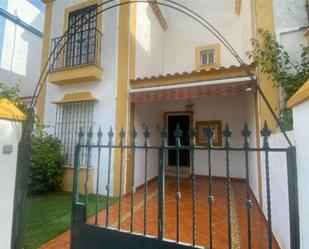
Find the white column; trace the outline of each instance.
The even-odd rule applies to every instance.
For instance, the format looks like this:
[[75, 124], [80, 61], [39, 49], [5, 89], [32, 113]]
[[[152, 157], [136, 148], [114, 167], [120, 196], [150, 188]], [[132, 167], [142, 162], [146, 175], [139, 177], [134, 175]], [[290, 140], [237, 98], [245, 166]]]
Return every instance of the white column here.
[[309, 249], [309, 99], [303, 102], [294, 106], [293, 109], [294, 129], [297, 154], [298, 185], [299, 199], [300, 237], [300, 243], [301, 249]]
[[21, 137], [21, 133], [22, 123], [0, 119], [0, 132], [1, 136], [0, 143], [0, 206], [0, 249], [7, 249], [11, 248], [12, 225], [13, 221], [13, 217], [14, 195], [15, 188], [16, 172], [18, 149], [18, 144]]

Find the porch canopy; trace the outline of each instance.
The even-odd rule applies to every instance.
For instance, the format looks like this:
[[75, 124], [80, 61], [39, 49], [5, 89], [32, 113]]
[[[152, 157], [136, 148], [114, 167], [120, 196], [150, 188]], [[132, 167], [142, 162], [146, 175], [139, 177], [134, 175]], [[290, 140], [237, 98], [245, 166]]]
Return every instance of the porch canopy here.
[[[161, 75], [156, 77], [146, 78], [138, 78], [130, 81], [130, 91], [131, 101], [136, 103], [141, 102], [153, 102], [167, 100], [182, 100], [192, 98], [239, 95], [247, 93], [255, 90], [255, 81], [252, 81], [247, 75], [243, 67], [232, 66], [228, 68], [222, 67], [215, 69], [187, 72], [181, 74], [177, 73], [173, 75]], [[254, 69], [253, 64], [249, 67], [253, 71]]]

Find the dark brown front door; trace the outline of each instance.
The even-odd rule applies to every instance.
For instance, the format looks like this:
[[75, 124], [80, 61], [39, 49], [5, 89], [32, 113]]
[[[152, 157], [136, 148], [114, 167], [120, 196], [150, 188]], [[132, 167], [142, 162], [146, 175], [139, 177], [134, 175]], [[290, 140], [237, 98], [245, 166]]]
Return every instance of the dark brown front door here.
[[[182, 146], [189, 146], [190, 142], [190, 138], [189, 137], [188, 132], [190, 128], [190, 114], [182, 114], [178, 115], [168, 115], [167, 117], [168, 135], [168, 145], [172, 145], [171, 146], [175, 145], [176, 140], [175, 139], [174, 132], [177, 128], [177, 124], [179, 124], [182, 134], [180, 141]], [[179, 166], [182, 167], [190, 167], [190, 151], [188, 150], [180, 150], [179, 155]], [[168, 151], [168, 165], [169, 167], [173, 167], [177, 166], [177, 157], [176, 150], [172, 150]]]

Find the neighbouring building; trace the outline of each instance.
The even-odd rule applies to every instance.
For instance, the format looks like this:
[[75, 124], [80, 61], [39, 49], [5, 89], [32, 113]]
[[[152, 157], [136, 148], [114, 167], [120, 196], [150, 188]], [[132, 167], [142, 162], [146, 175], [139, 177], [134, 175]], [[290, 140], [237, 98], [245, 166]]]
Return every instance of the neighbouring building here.
[[1, 0], [0, 3], [0, 82], [10, 86], [20, 85], [21, 95], [25, 100], [29, 100], [32, 95], [38, 78], [40, 74], [40, 64], [42, 47], [42, 43], [44, 19], [44, 13], [39, 9], [28, 1], [26, 0]]
[[301, 45], [308, 43], [308, 33], [309, 11], [309, 2], [306, 0], [292, 1], [294, 0], [275, 0], [274, 3], [275, 30], [277, 41], [282, 45], [290, 55], [292, 61], [298, 61], [300, 56], [301, 50]]
[[[148, 127], [150, 134], [150, 144], [157, 145], [161, 143], [160, 133], [164, 126], [168, 131], [170, 144], [174, 143], [172, 135], [178, 123], [183, 132], [182, 143], [189, 145], [188, 129], [193, 125], [197, 130], [197, 145], [205, 145], [204, 128], [208, 125], [213, 126], [216, 136], [215, 146], [222, 146], [222, 131], [227, 121], [234, 132], [231, 146], [243, 146], [243, 138], [240, 132], [246, 122], [252, 132], [250, 142], [251, 147], [261, 146], [260, 131], [266, 119], [273, 132], [279, 131], [277, 125], [257, 91], [256, 84], [260, 85], [274, 111], [278, 116], [280, 109], [279, 89], [273, 87], [271, 80], [258, 69], [246, 56], [246, 52], [251, 50], [251, 38], [261, 39], [256, 30], [261, 29], [268, 30], [279, 38], [281, 43], [289, 45], [292, 38], [299, 39], [304, 42], [304, 32], [301, 28], [306, 25], [305, 20], [306, 6], [305, 2], [296, 4], [303, 14], [298, 25], [287, 27], [282, 17], [286, 7], [296, 1], [280, 1], [258, 0], [254, 1], [240, 0], [182, 0], [176, 1], [204, 17], [223, 35], [246, 65], [241, 65], [226, 47], [208, 30], [187, 16], [154, 2], [125, 5], [97, 15], [102, 9], [103, 0], [43, 0], [46, 4], [46, 18], [44, 28], [44, 38], [42, 67], [47, 62], [48, 56], [52, 52], [52, 58], [49, 62], [49, 73], [38, 102], [38, 114], [46, 126], [46, 131], [58, 137], [63, 143], [63, 151], [66, 157], [64, 189], [69, 190], [72, 184], [74, 153], [80, 127], [86, 132], [92, 127], [95, 133], [101, 127], [103, 134], [103, 143], [107, 143], [110, 126], [114, 129], [116, 145], [120, 142], [119, 132], [123, 127], [126, 134], [131, 134], [134, 127], [139, 135], [136, 144], [144, 144], [143, 132]], [[250, 187], [261, 208], [266, 205], [265, 189], [263, 179], [265, 172], [262, 168], [261, 158], [258, 153], [249, 155], [250, 167]], [[231, 157], [231, 178], [242, 179], [246, 177], [243, 165], [243, 155], [235, 153]], [[112, 191], [116, 197], [119, 191], [120, 158], [118, 153], [113, 153], [112, 164]], [[143, 185], [144, 180], [144, 154], [137, 151], [135, 157], [135, 186]], [[220, 178], [225, 177], [225, 156], [214, 153], [213, 158], [213, 176]], [[150, 151], [148, 156], [149, 162], [148, 179], [156, 178], [158, 172], [158, 155]], [[132, 157], [129, 151], [125, 156], [125, 192], [130, 192]], [[180, 172], [185, 177], [191, 174], [190, 152], [181, 154], [180, 163]], [[196, 152], [196, 175], [207, 176], [208, 172], [201, 152]], [[289, 244], [289, 235], [279, 229], [275, 221], [274, 230], [283, 249]], [[167, 153], [166, 174], [175, 174], [175, 154]], [[98, 167], [90, 167], [90, 191], [94, 191]], [[107, 175], [107, 153], [99, 166], [102, 175]], [[100, 181], [99, 192], [105, 195], [107, 178]], [[87, 166], [86, 151], [81, 152], [81, 165]], [[286, 204], [286, 192], [284, 198], [276, 203], [276, 208]], [[87, 168], [82, 166], [81, 173], [85, 179]], [[286, 214], [284, 219], [274, 214], [276, 221], [288, 219]], [[244, 66], [254, 75], [253, 79], [249, 77]], [[96, 165], [94, 156], [90, 165]], [[281, 192], [278, 185], [273, 191]], [[115, 2], [125, 3], [121, 0]], [[127, 137], [125, 142], [130, 142]]]

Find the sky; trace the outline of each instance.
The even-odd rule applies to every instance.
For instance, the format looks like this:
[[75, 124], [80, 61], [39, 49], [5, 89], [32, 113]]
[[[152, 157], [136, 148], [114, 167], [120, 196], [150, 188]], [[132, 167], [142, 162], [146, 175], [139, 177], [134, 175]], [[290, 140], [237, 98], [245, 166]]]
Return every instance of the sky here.
[[31, 3], [38, 8], [44, 12], [45, 10], [45, 4], [40, 0], [26, 0]]

